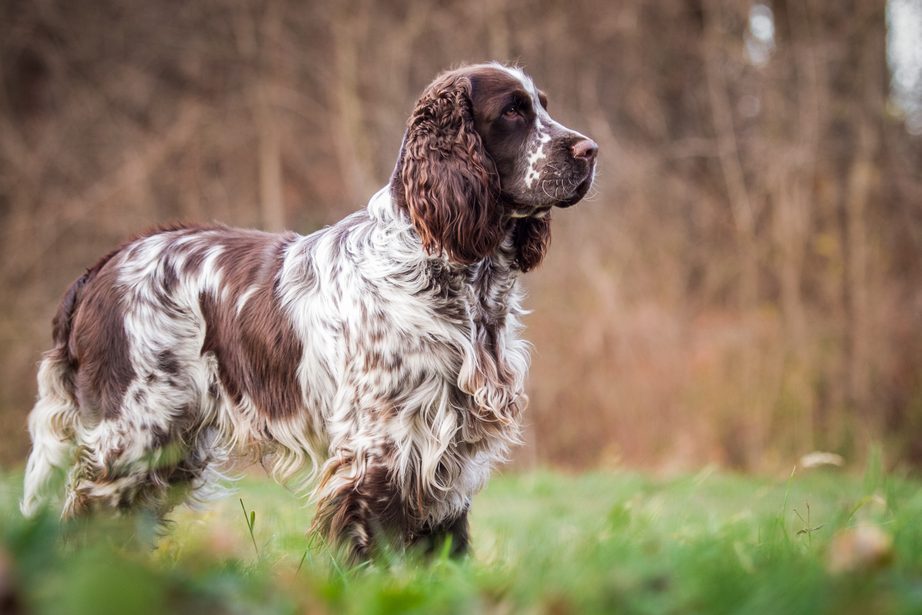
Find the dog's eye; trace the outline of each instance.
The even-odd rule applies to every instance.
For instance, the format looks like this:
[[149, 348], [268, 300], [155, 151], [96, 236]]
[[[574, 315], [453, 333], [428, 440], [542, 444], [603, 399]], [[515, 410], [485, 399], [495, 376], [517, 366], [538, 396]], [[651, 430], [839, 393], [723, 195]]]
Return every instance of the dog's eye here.
[[521, 111], [520, 106], [516, 103], [508, 105], [504, 110], [502, 114], [506, 117], [511, 119], [517, 117], [521, 115]]

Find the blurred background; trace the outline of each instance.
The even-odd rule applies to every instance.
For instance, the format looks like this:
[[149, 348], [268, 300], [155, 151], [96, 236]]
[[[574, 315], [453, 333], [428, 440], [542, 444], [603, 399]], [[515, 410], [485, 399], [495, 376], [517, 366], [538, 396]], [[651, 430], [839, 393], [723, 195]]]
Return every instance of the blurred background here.
[[29, 450], [24, 420], [35, 396], [35, 365], [50, 342], [50, 319], [67, 284], [116, 243], [145, 227], [177, 219], [310, 232], [358, 208], [390, 177], [407, 115], [422, 88], [441, 70], [463, 63], [495, 59], [522, 64], [548, 94], [554, 117], [601, 144], [597, 189], [590, 200], [555, 215], [553, 244], [544, 266], [524, 279], [529, 294], [526, 336], [535, 343], [526, 444], [516, 462], [579, 468], [625, 464], [682, 470], [708, 463], [757, 472], [788, 468], [804, 452], [830, 449], [858, 462], [878, 442], [895, 463], [922, 468], [922, 0], [568, 1], [493, 0], [301, 2], [282, 0], [112, 1], [1, 0], [0, 22], [0, 464], [18, 465]]

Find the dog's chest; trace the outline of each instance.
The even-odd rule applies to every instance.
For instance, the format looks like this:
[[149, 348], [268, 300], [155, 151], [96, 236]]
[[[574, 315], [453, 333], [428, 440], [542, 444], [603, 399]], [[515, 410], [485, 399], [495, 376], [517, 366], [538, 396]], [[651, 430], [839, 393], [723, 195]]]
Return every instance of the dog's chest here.
[[349, 315], [343, 321], [343, 373], [363, 376], [364, 388], [373, 387], [371, 393], [385, 399], [407, 395], [414, 386], [448, 386], [454, 404], [465, 406], [475, 401], [471, 398], [484, 386], [495, 388], [520, 387], [525, 374], [521, 361], [524, 348], [519, 338], [519, 292], [514, 279], [507, 277], [444, 275], [430, 277], [416, 289], [368, 286], [347, 299], [343, 312]]

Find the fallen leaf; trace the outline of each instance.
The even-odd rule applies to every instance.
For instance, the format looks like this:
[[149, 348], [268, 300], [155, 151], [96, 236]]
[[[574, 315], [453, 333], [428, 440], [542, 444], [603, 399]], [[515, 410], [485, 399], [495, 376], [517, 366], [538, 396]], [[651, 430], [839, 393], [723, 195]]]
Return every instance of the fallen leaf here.
[[892, 538], [878, 526], [869, 524], [862, 524], [855, 527], [841, 530], [834, 536], [830, 545], [827, 563], [828, 570], [833, 573], [838, 573], [876, 569], [885, 566], [892, 558]]

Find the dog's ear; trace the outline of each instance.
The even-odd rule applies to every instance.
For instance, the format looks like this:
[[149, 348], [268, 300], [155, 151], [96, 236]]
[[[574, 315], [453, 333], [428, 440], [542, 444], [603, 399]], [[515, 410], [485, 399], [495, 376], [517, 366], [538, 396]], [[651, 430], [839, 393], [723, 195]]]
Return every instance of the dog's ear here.
[[515, 254], [515, 264], [522, 272], [526, 272], [536, 267], [543, 259], [549, 245], [551, 237], [550, 222], [550, 211], [545, 216], [540, 218], [530, 217], [517, 220], [513, 235]]
[[423, 94], [409, 120], [400, 157], [393, 181], [398, 201], [405, 206], [426, 250], [433, 255], [443, 250], [452, 261], [465, 264], [476, 262], [492, 252], [503, 239], [502, 210], [499, 204], [499, 180], [495, 167], [474, 127], [470, 79], [464, 75], [449, 74], [433, 82]]

